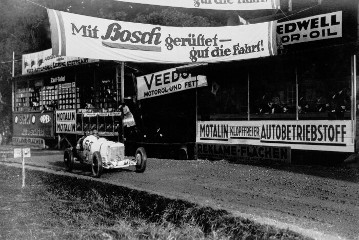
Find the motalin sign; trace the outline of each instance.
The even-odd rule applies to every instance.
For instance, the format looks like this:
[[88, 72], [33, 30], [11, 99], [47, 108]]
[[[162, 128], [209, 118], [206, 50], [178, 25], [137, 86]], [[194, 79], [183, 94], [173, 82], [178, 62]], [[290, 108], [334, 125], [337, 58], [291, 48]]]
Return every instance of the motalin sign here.
[[66, 110], [60, 111], [56, 111], [55, 116], [56, 114], [56, 133], [75, 133], [76, 131], [76, 110]]
[[212, 121], [198, 122], [197, 139], [197, 143], [232, 144], [244, 144], [270, 146], [286, 146], [292, 149], [309, 150], [335, 151], [342, 152], [354, 152], [354, 138], [352, 122], [347, 120], [315, 120], [311, 121], [277, 121], [273, 122], [259, 121]]

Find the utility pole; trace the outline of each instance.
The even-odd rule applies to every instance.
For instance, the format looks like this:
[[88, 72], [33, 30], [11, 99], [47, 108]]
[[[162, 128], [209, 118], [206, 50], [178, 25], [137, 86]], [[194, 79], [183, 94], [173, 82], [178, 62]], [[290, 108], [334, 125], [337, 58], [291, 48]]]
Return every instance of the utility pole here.
[[15, 52], [13, 51], [12, 67], [12, 77], [16, 76], [15, 75]]

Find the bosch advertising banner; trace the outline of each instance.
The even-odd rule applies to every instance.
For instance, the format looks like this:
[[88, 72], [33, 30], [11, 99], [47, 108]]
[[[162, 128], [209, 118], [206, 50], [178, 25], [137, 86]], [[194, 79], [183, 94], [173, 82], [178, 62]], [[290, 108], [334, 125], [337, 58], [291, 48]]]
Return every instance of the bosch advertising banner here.
[[207, 80], [206, 76], [192, 76], [188, 73], [182, 73], [176, 72], [176, 68], [170, 69], [154, 73], [138, 77], [137, 78], [138, 99], [144, 99], [168, 94], [196, 88], [197, 87], [202, 87], [207, 86]]
[[197, 143], [228, 144], [244, 144], [270, 146], [284, 146], [292, 148], [290, 149], [313, 150], [347, 152], [354, 152], [354, 138], [352, 122], [348, 120], [323, 120], [301, 121], [279, 121], [218, 121], [198, 122], [197, 139]]
[[28, 74], [46, 71], [63, 67], [72, 66], [89, 63], [94, 62], [98, 62], [98, 60], [94, 59], [81, 58], [77, 57], [71, 57], [57, 56], [52, 54], [52, 49], [48, 49], [43, 51], [27, 54], [22, 55], [22, 75]]
[[268, 22], [248, 25], [216, 27], [171, 27], [155, 25], [109, 20], [64, 12], [48, 9], [50, 23], [53, 54], [64, 56], [75, 56], [79, 57], [130, 62], [184, 63], [207, 62], [218, 62], [247, 59], [263, 57], [275, 55], [277, 51], [276, 34], [275, 35], [276, 22]]
[[56, 111], [55, 116], [56, 114], [56, 133], [71, 133], [75, 134], [77, 132], [76, 129], [76, 110], [63, 110], [59, 111]]
[[286, 45], [314, 41], [321, 40], [325, 39], [338, 38], [342, 37], [342, 11], [336, 12], [309, 17], [286, 22], [282, 23], [278, 23], [277, 30], [277, 34], [279, 35], [282, 45]]
[[158, 0], [154, 1], [144, 0], [116, 0], [119, 1], [132, 3], [147, 4], [172, 7], [191, 8], [205, 9], [220, 10], [251, 10], [272, 9], [278, 9], [280, 5], [278, 0]]
[[50, 138], [54, 137], [54, 133], [53, 112], [45, 112], [43, 113], [13, 113], [13, 132], [14, 136], [26, 138], [26, 137], [37, 138]]

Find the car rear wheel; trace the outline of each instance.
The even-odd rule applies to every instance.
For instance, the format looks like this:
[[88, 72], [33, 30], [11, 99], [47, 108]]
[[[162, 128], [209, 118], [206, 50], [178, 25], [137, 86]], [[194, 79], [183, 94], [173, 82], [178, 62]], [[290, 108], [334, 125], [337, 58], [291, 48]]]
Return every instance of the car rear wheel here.
[[74, 158], [73, 153], [71, 149], [66, 149], [64, 153], [64, 162], [66, 170], [67, 171], [71, 172], [73, 170], [74, 162]]
[[136, 167], [136, 172], [141, 173], [142, 173], [146, 170], [147, 156], [144, 148], [143, 147], [139, 147], [136, 151], [135, 155]]
[[94, 152], [92, 162], [92, 173], [94, 177], [99, 178], [101, 176], [103, 169], [102, 163], [102, 159], [100, 153], [98, 152]]

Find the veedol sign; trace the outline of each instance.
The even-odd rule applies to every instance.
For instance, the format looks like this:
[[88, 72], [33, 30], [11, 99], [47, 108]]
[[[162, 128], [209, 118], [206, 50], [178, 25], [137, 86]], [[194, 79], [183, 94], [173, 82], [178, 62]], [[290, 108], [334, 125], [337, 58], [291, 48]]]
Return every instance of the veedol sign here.
[[84, 58], [89, 58], [135, 62], [181, 63], [202, 62], [215, 62], [248, 59], [275, 55], [277, 49], [275, 29], [277, 22], [268, 22], [248, 25], [217, 27], [170, 27], [155, 25], [126, 22], [91, 17], [48, 9], [50, 23], [53, 54], [64, 56], [76, 56]]
[[116, 0], [119, 1], [132, 3], [147, 4], [165, 6], [175, 7], [190, 8], [209, 9], [218, 10], [249, 10], [270, 9], [275, 9], [279, 8], [279, 0], [156, 0], [155, 2], [151, 2], [148, 0]]
[[176, 72], [176, 68], [170, 69], [154, 73], [138, 77], [137, 76], [138, 99], [142, 99], [160, 96], [176, 92], [207, 86], [207, 80], [205, 76], [191, 76], [191, 74], [185, 73], [180, 73]]

